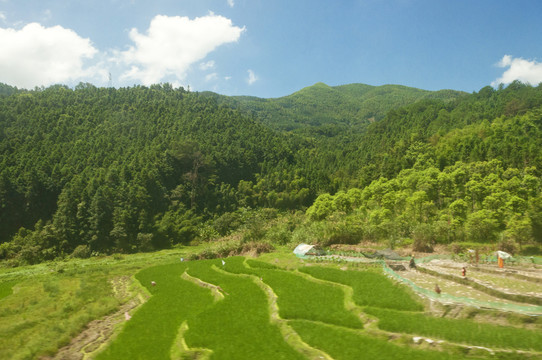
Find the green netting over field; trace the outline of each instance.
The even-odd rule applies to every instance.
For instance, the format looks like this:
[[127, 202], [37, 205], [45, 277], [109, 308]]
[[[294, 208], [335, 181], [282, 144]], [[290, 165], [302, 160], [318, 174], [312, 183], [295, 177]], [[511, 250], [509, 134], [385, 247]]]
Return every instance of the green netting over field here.
[[464, 304], [479, 308], [488, 308], [521, 313], [531, 315], [542, 315], [542, 306], [513, 304], [509, 303], [503, 303], [484, 301], [474, 299], [466, 297], [461, 297], [443, 293], [438, 294], [433, 291], [423, 288], [417, 285], [410, 280], [402, 277], [390, 268], [383, 262], [383, 270], [391, 277], [407, 285], [417, 293], [425, 297], [439, 302], [458, 303]]
[[[429, 299], [444, 303], [458, 303], [480, 308], [494, 309], [515, 312], [535, 316], [542, 316], [542, 306], [513, 304], [478, 300], [466, 297], [455, 296], [443, 293], [437, 294], [433, 291], [421, 287], [417, 285], [410, 280], [402, 277], [396, 272], [391, 269], [383, 260], [375, 260], [382, 265], [383, 269], [387, 275], [408, 286], [416, 293]], [[416, 259], [416, 263], [425, 263], [435, 259], [452, 259], [451, 255], [433, 255], [427, 257]], [[517, 257], [515, 261], [524, 263], [530, 261], [531, 257]], [[361, 260], [354, 258], [343, 258], [344, 261], [351, 262], [357, 262]], [[345, 282], [337, 281], [353, 287], [356, 286], [356, 282]], [[326, 257], [313, 257], [310, 259], [322, 259]], [[384, 305], [380, 307], [385, 307], [394, 308]], [[336, 281], [331, 278], [328, 279], [331, 281]], [[361, 305], [371, 305], [362, 303]], [[492, 258], [488, 257], [489, 262]], [[304, 268], [302, 271], [307, 272]], [[362, 292], [355, 292], [359, 294]]]

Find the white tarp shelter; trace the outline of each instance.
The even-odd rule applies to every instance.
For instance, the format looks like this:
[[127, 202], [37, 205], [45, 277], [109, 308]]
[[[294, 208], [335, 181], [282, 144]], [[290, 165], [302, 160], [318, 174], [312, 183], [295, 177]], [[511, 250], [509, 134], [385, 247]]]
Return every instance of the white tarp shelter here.
[[303, 257], [309, 255], [324, 255], [324, 250], [320, 249], [318, 245], [312, 245], [301, 243], [293, 251], [295, 255], [299, 257]]

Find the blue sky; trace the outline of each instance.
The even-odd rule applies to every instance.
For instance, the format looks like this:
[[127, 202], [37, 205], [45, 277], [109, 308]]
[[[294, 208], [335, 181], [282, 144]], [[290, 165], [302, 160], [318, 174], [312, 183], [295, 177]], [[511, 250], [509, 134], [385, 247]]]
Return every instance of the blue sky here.
[[250, 95], [262, 97], [284, 96], [317, 82], [333, 85], [363, 83], [372, 85], [399, 84], [431, 90], [453, 89], [471, 92], [487, 86], [518, 79], [536, 85], [542, 81], [542, 1], [534, 0], [205, 0], [0, 0], [0, 82], [25, 88], [61, 83], [73, 86], [80, 82], [90, 82], [98, 86], [112, 85], [116, 87], [166, 82], [200, 91], [209, 90], [228, 95]]

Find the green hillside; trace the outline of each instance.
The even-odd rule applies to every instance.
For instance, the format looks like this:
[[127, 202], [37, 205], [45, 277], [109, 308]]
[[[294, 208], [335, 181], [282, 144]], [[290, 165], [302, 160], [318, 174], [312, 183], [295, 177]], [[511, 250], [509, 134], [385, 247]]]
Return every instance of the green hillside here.
[[391, 246], [402, 241], [413, 242], [414, 248], [428, 251], [435, 245], [466, 241], [496, 245], [511, 252], [521, 251], [522, 246], [542, 243], [542, 181], [542, 88], [513, 83], [506, 88], [494, 89], [487, 87], [477, 93], [449, 102], [437, 100], [425, 100], [388, 112], [385, 119], [371, 124], [346, 153], [336, 142], [335, 159], [342, 162], [342, 178], [344, 182], [350, 181], [343, 191], [322, 194], [306, 212], [310, 218], [325, 225], [326, 229], [311, 235], [325, 243], [341, 242], [356, 243], [360, 239], [377, 242], [387, 242]]
[[[419, 238], [428, 244], [473, 240], [492, 243], [503, 240], [519, 245], [541, 242], [542, 88], [516, 83], [497, 89], [487, 87], [472, 95], [451, 91], [431, 92], [394, 85], [376, 87], [356, 84], [333, 87], [320, 83], [283, 98], [265, 99], [232, 97], [174, 89], [169, 84], [117, 89], [97, 88], [87, 83], [72, 89], [59, 85], [27, 92], [6, 86], [0, 103], [0, 257], [14, 264], [31, 263], [76, 254], [80, 257], [103, 253], [149, 251], [197, 241], [213, 240], [236, 232], [245, 241], [349, 243]], [[482, 232], [472, 226], [485, 221], [487, 237], [476, 237]], [[285, 220], [272, 230], [271, 222], [282, 216]]]
[[252, 181], [267, 168], [277, 168], [282, 163], [288, 164], [293, 159], [288, 143], [280, 136], [260, 123], [228, 107], [218, 105], [211, 99], [166, 86], [140, 87], [115, 90], [82, 85], [73, 90], [58, 85], [41, 91], [23, 92], [0, 98], [0, 243], [13, 238], [11, 245], [0, 247], [0, 257], [7, 258], [23, 253], [26, 261], [33, 262], [71, 253], [79, 244], [95, 251], [133, 251], [166, 247], [191, 240], [196, 234], [198, 225], [205, 214], [228, 211], [237, 208], [236, 189], [240, 180]]
[[363, 125], [369, 122], [382, 119], [388, 111], [426, 98], [440, 99], [449, 101], [465, 94], [457, 91], [445, 90], [434, 92], [397, 85], [374, 86], [362, 84], [351, 84], [332, 87], [322, 83], [317, 83], [290, 95], [281, 98], [263, 99], [251, 97], [240, 97], [222, 98], [223, 101], [243, 110], [254, 112], [265, 123], [273, 127], [285, 130], [302, 129], [307, 126], [315, 127], [332, 124], [351, 125]]
[[401, 169], [413, 167], [422, 152], [441, 169], [460, 160], [465, 162], [499, 160], [503, 162], [505, 167], [522, 168], [532, 166], [542, 170], [542, 144], [538, 135], [542, 102], [542, 86], [534, 87], [515, 82], [506, 88], [496, 90], [490, 87], [485, 87], [478, 92], [452, 102], [445, 102], [437, 100], [425, 100], [388, 112], [383, 120], [368, 127], [359, 141], [360, 148], [351, 156], [367, 167], [362, 171], [366, 173], [377, 170], [369, 177], [372, 181], [379, 176], [394, 177]]

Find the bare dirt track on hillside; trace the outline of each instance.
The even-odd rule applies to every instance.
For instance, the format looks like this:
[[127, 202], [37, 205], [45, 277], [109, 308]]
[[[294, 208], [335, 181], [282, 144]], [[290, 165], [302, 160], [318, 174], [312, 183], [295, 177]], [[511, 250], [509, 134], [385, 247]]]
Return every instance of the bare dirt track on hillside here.
[[53, 357], [43, 357], [42, 360], [83, 360], [88, 359], [99, 350], [115, 335], [115, 331], [120, 323], [127, 320], [126, 314], [130, 313], [147, 299], [140, 293], [131, 292], [130, 287], [134, 280], [128, 276], [122, 276], [111, 280], [113, 291], [117, 299], [122, 302], [120, 308], [115, 312], [101, 319], [94, 320], [87, 324], [85, 329], [71, 340], [69, 344], [62, 348]]

